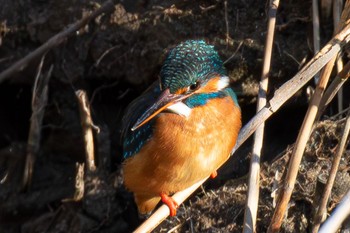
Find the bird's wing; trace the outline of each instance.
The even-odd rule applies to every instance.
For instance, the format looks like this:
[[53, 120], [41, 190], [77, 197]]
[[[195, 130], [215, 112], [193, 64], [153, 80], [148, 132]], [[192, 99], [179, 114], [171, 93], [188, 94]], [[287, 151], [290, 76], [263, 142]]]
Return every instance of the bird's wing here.
[[132, 126], [135, 124], [138, 119], [156, 100], [160, 93], [158, 81], [156, 81], [140, 96], [133, 101], [127, 108], [122, 120], [121, 138], [123, 147], [123, 156], [125, 159], [137, 153], [145, 143], [152, 135], [152, 124], [154, 121], [152, 120], [134, 131], [131, 131]]

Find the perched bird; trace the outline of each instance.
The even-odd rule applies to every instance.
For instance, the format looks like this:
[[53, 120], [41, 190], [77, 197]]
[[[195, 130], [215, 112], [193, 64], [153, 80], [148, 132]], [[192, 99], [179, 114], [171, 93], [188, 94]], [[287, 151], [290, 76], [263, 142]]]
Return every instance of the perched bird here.
[[143, 94], [131, 103], [122, 120], [123, 128], [122, 136], [125, 161], [123, 165], [124, 181], [126, 187], [134, 193], [134, 197], [140, 213], [147, 213], [153, 210], [161, 199], [170, 208], [170, 215], [176, 215], [177, 203], [169, 195], [182, 190], [211, 175], [215, 177], [217, 168], [228, 159], [230, 152], [234, 146], [241, 126], [241, 114], [236, 95], [229, 86], [229, 81], [222, 61], [212, 46], [207, 44], [202, 40], [190, 40], [179, 44], [169, 52], [160, 72], [160, 80], [156, 82]]

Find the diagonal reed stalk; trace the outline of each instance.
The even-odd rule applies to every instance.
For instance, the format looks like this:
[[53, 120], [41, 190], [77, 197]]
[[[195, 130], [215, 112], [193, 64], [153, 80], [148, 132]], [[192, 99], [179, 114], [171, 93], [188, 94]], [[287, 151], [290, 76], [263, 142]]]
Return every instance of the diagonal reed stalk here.
[[[269, 233], [278, 232], [282, 224], [283, 218], [285, 213], [294, 188], [295, 182], [297, 176], [300, 163], [314, 122], [318, 111], [322, 96], [327, 84], [332, 70], [337, 57], [337, 55], [334, 55], [327, 64], [321, 73], [321, 77], [315, 91], [310, 103], [300, 131], [297, 138], [290, 160], [285, 181], [278, 197], [277, 205], [268, 230]], [[341, 21], [336, 30], [339, 31], [341, 27], [347, 28], [349, 27], [350, 1], [348, 0], [346, 4], [345, 8], [342, 14]]]
[[32, 60], [36, 59], [65, 41], [69, 37], [74, 35], [79, 29], [83, 27], [92, 20], [104, 13], [112, 12], [114, 9], [115, 0], [107, 0], [102, 6], [91, 13], [85, 16], [80, 20], [76, 22], [64, 29], [60, 32], [52, 37], [47, 41], [39, 47], [21, 59], [16, 62], [8, 68], [0, 73], [0, 83], [11, 77], [15, 73], [23, 70], [29, 65]]
[[[333, 233], [337, 232], [341, 225], [344, 221], [350, 214], [350, 207], [349, 209], [350, 203], [350, 189], [343, 198], [341, 202], [336, 208], [334, 212], [332, 214], [321, 227], [319, 233]], [[342, 231], [345, 232], [347, 231]]]
[[321, 116], [324, 111], [328, 105], [333, 99], [338, 92], [342, 87], [343, 85], [348, 79], [350, 75], [350, 60], [344, 67], [337, 75], [325, 92], [320, 104], [318, 113], [316, 119], [318, 120]]
[[[350, 26], [346, 25], [343, 29], [328, 42], [313, 59], [308, 62], [303, 69], [298, 72], [294, 77], [283, 85], [277, 90], [275, 91], [274, 96], [265, 107], [258, 112], [241, 130], [235, 148], [232, 150], [231, 155], [241, 146], [252, 133], [254, 133], [258, 126], [270, 117], [275, 112], [290, 98], [314, 76], [318, 71], [340, 51], [342, 47], [350, 41]], [[153, 213], [151, 217], [138, 227], [134, 232], [150, 232], [162, 222], [169, 214], [169, 210], [167, 206], [163, 205]], [[206, 179], [203, 180], [182, 191], [174, 194], [176, 202], [180, 204], [192, 194], [199, 186], [203, 184]]]
[[321, 73], [321, 77], [318, 85], [312, 98], [307, 112], [297, 139], [290, 159], [286, 178], [281, 191], [278, 197], [277, 205], [269, 227], [268, 232], [278, 232], [282, 224], [283, 217], [292, 194], [294, 187], [300, 164], [307, 142], [312, 129], [313, 124], [317, 114], [319, 105], [325, 88], [328, 82], [330, 74], [332, 70], [336, 57], [334, 57], [326, 66]]
[[350, 126], [350, 108], [348, 111], [346, 122], [343, 131], [342, 137], [335, 156], [333, 159], [332, 165], [327, 182], [327, 183], [324, 190], [321, 202], [318, 208], [317, 212], [314, 217], [314, 225], [312, 231], [312, 233], [317, 233], [321, 223], [325, 212], [326, 212], [327, 203], [330, 196], [331, 192], [338, 169], [342, 155], [346, 146], [347, 139], [349, 134]]

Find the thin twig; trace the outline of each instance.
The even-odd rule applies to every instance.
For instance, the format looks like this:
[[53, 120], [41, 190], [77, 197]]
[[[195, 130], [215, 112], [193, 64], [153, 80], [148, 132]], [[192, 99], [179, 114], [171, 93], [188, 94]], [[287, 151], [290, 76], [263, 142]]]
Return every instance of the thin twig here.
[[100, 63], [104, 58], [106, 56], [114, 50], [121, 47], [121, 45], [117, 44], [119, 45], [116, 45], [106, 50], [97, 60], [94, 65], [96, 67], [98, 67]]
[[243, 45], [243, 41], [241, 41], [232, 55], [225, 61], [224, 62], [223, 64], [225, 65], [227, 63], [234, 57], [239, 50], [242, 45]]
[[319, 232], [320, 233], [333, 233], [337, 232], [341, 225], [344, 221], [350, 214], [350, 207], [349, 209], [350, 203], [350, 189], [345, 196], [344, 194], [344, 196], [341, 202], [336, 208], [332, 214], [325, 222], [322, 226]]
[[84, 138], [85, 147], [86, 159], [86, 167], [88, 171], [95, 171], [96, 169], [94, 154], [94, 148], [93, 133], [92, 131], [93, 125], [90, 112], [90, 109], [87, 97], [86, 92], [82, 90], [78, 90], [77, 92], [76, 90], [76, 96], [78, 100], [79, 106], [79, 110], [80, 114], [81, 122]]
[[[256, 226], [256, 221], [258, 206], [259, 197], [260, 173], [260, 159], [263, 142], [264, 130], [265, 123], [262, 123], [257, 129], [254, 136], [254, 141], [253, 150], [250, 163], [250, 170], [248, 186], [248, 194], [247, 201], [244, 218], [243, 232], [248, 233], [255, 232]], [[268, 30], [265, 47], [264, 61], [260, 85], [259, 90], [258, 102], [257, 107], [257, 112], [261, 110], [266, 104], [266, 97], [268, 86], [268, 80], [269, 76], [272, 52], [277, 10], [279, 5], [279, 0], [271, 0], [270, 3], [269, 15]]]
[[45, 111], [44, 110], [47, 103], [48, 97], [48, 85], [51, 75], [53, 68], [52, 64], [48, 72], [45, 76], [41, 73], [45, 57], [43, 56], [39, 64], [37, 74], [34, 85], [31, 105], [32, 109], [32, 115], [30, 121], [30, 127], [28, 139], [27, 150], [26, 158], [24, 167], [23, 176], [22, 189], [28, 188], [31, 183], [32, 176], [35, 160], [39, 151], [41, 136], [42, 122], [44, 115]]
[[[231, 151], [231, 155], [236, 151], [257, 128], [260, 124], [266, 120], [275, 112], [304, 85], [334, 56], [338, 53], [343, 46], [350, 41], [350, 27], [348, 24], [344, 29], [333, 38], [312, 60], [307, 63], [303, 69], [296, 74], [293, 78], [283, 85], [274, 93], [274, 97], [269, 101], [269, 105], [265, 107], [261, 110], [244, 126], [240, 132], [235, 148]], [[166, 205], [162, 205], [158, 210], [154, 212], [150, 218], [145, 221], [142, 225], [137, 228], [136, 232], [147, 232], [152, 230], [164, 220], [169, 214], [169, 210]], [[199, 186], [203, 184], [206, 179], [203, 180], [182, 191], [181, 192], [181, 203], [179, 199], [175, 199], [179, 205], [196, 190]], [[177, 192], [174, 196], [179, 194]]]
[[114, 10], [114, 4], [112, 0], [109, 0], [97, 10], [86, 16], [66, 29], [57, 34], [49, 39], [49, 40], [32, 52], [12, 65], [1, 73], [0, 74], [0, 83], [8, 78], [16, 72], [24, 70], [31, 61], [41, 56], [48, 51], [61, 43], [66, 40], [67, 37], [75, 34], [79, 29], [83, 27], [93, 19], [103, 13]]
[[114, 87], [118, 85], [119, 83], [120, 85], [120, 80], [117, 80], [111, 84], [106, 84], [102, 85], [95, 89], [91, 97], [90, 104], [93, 105], [93, 103], [97, 94], [101, 92], [102, 90]]
[[[346, 113], [347, 113], [347, 112], [350, 108], [350, 107], [349, 107], [345, 109], [341, 112], [331, 116], [330, 119], [333, 120], [337, 120], [338, 116], [340, 119], [341, 115], [342, 115]], [[339, 121], [343, 120], [341, 119], [336, 123], [339, 123]]]
[[[332, 100], [336, 94], [340, 89], [343, 85], [348, 79], [350, 75], [350, 60], [339, 73], [329, 86], [323, 96], [319, 107], [319, 111], [317, 115], [316, 119], [319, 119], [324, 111], [328, 105]], [[341, 113], [343, 110], [339, 112]]]
[[[336, 59], [338, 54], [335, 54], [330, 60], [322, 71], [321, 73], [321, 77], [310, 102], [309, 107], [300, 130], [290, 159], [286, 177], [282, 188], [279, 194], [276, 208], [274, 213], [269, 227], [267, 232], [278, 232], [282, 224], [283, 218], [293, 191], [301, 160], [314, 122], [318, 111], [322, 96], [327, 84]], [[342, 16], [342, 20], [338, 26], [337, 31], [342, 27], [348, 28], [350, 24], [348, 21], [349, 12], [350, 8], [350, 0], [347, 1], [347, 6], [343, 12]]]
[[312, 231], [313, 233], [317, 233], [321, 223], [323, 219], [322, 218], [326, 210], [327, 203], [331, 192], [338, 169], [342, 155], [346, 146], [347, 139], [349, 134], [350, 126], [350, 111], [349, 109], [347, 116], [346, 122], [343, 131], [342, 137], [335, 156], [333, 159], [332, 166], [329, 175], [327, 183], [323, 193], [321, 203], [318, 208], [316, 215], [314, 217], [314, 225]]

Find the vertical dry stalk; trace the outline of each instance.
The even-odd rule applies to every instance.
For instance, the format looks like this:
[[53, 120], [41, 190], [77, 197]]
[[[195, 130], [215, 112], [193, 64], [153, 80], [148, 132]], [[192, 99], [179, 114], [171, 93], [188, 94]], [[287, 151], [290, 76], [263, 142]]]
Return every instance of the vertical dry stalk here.
[[326, 221], [322, 226], [319, 232], [320, 233], [333, 233], [337, 232], [341, 225], [344, 221], [350, 214], [350, 207], [349, 209], [350, 203], [350, 189], [345, 196], [342, 199], [341, 203], [340, 203], [332, 214]]
[[242, 128], [237, 140], [236, 146], [231, 153], [232, 155], [246, 139], [257, 129], [261, 122], [263, 122], [271, 116], [275, 112], [290, 98], [303, 86], [328, 62], [335, 56], [336, 56], [342, 47], [350, 41], [350, 25], [346, 24], [344, 28], [336, 35], [321, 49], [319, 53], [314, 56], [304, 67], [304, 68], [297, 73], [293, 78], [288, 81], [275, 91], [272, 99], [270, 99], [268, 105], [261, 110]]
[[[333, 3], [333, 24], [335, 27], [339, 24], [340, 20], [341, 11], [342, 11], [343, 0], [334, 0]], [[343, 89], [341, 86], [338, 92], [338, 112], [341, 112], [343, 109]], [[343, 68], [343, 62], [341, 57], [339, 56], [336, 62], [337, 68], [337, 72], [339, 73]]]
[[290, 159], [286, 178], [282, 188], [279, 194], [276, 208], [269, 227], [268, 232], [278, 232], [282, 224], [283, 217], [290, 199], [293, 191], [301, 160], [315, 119], [318, 111], [318, 107], [324, 90], [329, 79], [330, 74], [334, 64], [336, 56], [326, 65], [324, 70], [322, 71], [320, 80], [311, 101], [296, 142]]
[[348, 79], [350, 75], [350, 62], [348, 62], [344, 67], [338, 74], [336, 77], [329, 86], [326, 91], [322, 98], [319, 108], [319, 110], [316, 119], [318, 120], [321, 116], [321, 115], [326, 108], [329, 103], [331, 102], [334, 97], [338, 92], [342, 86]]
[[42, 122], [44, 115], [45, 111], [44, 110], [47, 103], [48, 97], [48, 85], [51, 75], [53, 67], [52, 65], [45, 78], [41, 73], [44, 61], [45, 56], [43, 56], [41, 60], [39, 65], [38, 70], [33, 89], [32, 101], [31, 105], [32, 109], [32, 115], [30, 121], [30, 126], [27, 147], [27, 151], [25, 163], [24, 167], [23, 176], [22, 189], [26, 189], [31, 183], [32, 176], [34, 164], [38, 153], [40, 144], [41, 136], [41, 130]]
[[95, 161], [94, 156], [94, 148], [93, 133], [92, 131], [93, 125], [90, 112], [90, 109], [87, 97], [86, 92], [82, 90], [78, 90], [77, 92], [76, 90], [76, 96], [78, 100], [79, 106], [79, 110], [81, 119], [81, 123], [84, 137], [85, 148], [86, 158], [86, 167], [88, 171], [95, 171], [96, 169]]
[[350, 126], [350, 108], [347, 115], [347, 117], [346, 122], [343, 130], [343, 134], [339, 145], [337, 151], [336, 155], [333, 160], [332, 165], [328, 179], [322, 198], [321, 203], [318, 208], [318, 210], [315, 216], [314, 217], [314, 225], [312, 231], [313, 233], [317, 233], [319, 228], [322, 221], [322, 218], [326, 210], [327, 203], [333, 186], [336, 175], [344, 149], [346, 145], [347, 139], [349, 134]]
[[[312, 0], [312, 13], [313, 31], [313, 40], [314, 54], [316, 54], [319, 52], [320, 48], [320, 26], [319, 13], [318, 0]], [[317, 84], [319, 80], [319, 73], [317, 73], [314, 78], [315, 84]]]
[[[288, 204], [291, 197], [299, 167], [306, 145], [308, 139], [314, 122], [315, 121], [322, 95], [327, 84], [336, 59], [337, 55], [334, 55], [332, 59], [328, 62], [324, 69], [322, 70], [321, 77], [317, 86], [314, 94], [310, 103], [300, 131], [294, 148], [290, 159], [286, 177], [283, 187], [279, 195], [276, 208], [269, 227], [267, 232], [278, 232], [282, 224], [282, 221]], [[336, 30], [338, 32], [342, 27], [346, 28], [349, 26], [349, 22], [350, 1], [348, 0], [346, 4], [345, 8], [342, 14], [341, 21]]]
[[[260, 159], [263, 142], [264, 130], [264, 123], [262, 123], [257, 129], [254, 136], [254, 143], [250, 165], [250, 171], [248, 187], [248, 193], [247, 204], [245, 209], [244, 222], [243, 232], [248, 233], [255, 232], [256, 227], [257, 209], [258, 209], [260, 176]], [[270, 0], [269, 18], [268, 25], [268, 30], [265, 47], [264, 61], [260, 85], [259, 90], [258, 102], [257, 107], [257, 112], [261, 110], [266, 104], [266, 95], [268, 87], [268, 79], [270, 68], [272, 53], [274, 33], [275, 30], [276, 16], [279, 3], [279, 0]]]

